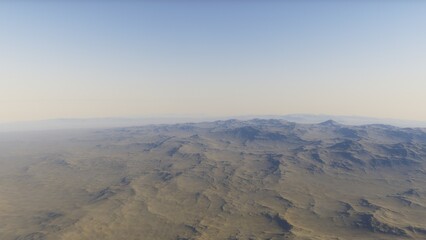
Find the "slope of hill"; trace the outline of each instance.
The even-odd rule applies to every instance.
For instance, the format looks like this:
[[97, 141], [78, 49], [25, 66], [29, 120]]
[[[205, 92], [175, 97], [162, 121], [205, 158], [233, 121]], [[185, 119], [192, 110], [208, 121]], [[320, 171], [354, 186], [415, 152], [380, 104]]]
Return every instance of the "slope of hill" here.
[[73, 240], [78, 239], [426, 239], [426, 133], [423, 129], [401, 128], [384, 125], [347, 126], [331, 121], [315, 124], [299, 124], [278, 120], [253, 119], [246, 121], [233, 120], [186, 124], [162, 125], [94, 130], [56, 131], [12, 134], [4, 133], [0, 135], [0, 217], [0, 239], [12, 240], [51, 239]]

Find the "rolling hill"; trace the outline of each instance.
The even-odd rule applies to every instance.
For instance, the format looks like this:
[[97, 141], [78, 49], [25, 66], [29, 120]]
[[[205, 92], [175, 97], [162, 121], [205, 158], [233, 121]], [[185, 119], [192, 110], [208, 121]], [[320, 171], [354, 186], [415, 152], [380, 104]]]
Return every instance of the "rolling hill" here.
[[322, 239], [426, 239], [426, 130], [418, 128], [402, 128], [378, 124], [351, 126], [329, 121], [316, 124], [303, 124], [274, 119], [253, 119], [244, 121], [236, 120], [101, 129], [10, 133], [0, 133], [0, 239], [21, 240], [61, 239], [65, 240], [90, 239]]

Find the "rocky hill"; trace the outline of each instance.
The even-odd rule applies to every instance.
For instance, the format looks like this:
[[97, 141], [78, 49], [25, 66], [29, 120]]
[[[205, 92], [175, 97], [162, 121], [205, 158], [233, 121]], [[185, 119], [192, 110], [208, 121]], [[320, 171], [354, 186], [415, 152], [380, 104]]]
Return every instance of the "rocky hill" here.
[[0, 220], [0, 239], [10, 240], [59, 239], [237, 239], [426, 239], [426, 133], [424, 129], [401, 128], [385, 125], [346, 126], [330, 120], [319, 124], [299, 124], [278, 120], [253, 119], [246, 121], [231, 120], [190, 124], [161, 125], [81, 131], [22, 133], [18, 136], [0, 135]]

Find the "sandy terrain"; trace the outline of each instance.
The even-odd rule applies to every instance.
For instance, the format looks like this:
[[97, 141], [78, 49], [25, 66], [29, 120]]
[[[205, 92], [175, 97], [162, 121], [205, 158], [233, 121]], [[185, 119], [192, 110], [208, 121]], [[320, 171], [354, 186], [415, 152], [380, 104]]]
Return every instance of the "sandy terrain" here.
[[34, 240], [151, 239], [380, 239], [426, 239], [426, 133], [423, 129], [400, 128], [383, 125], [347, 126], [330, 121], [319, 124], [296, 124], [283, 121], [254, 119], [247, 121], [232, 120], [191, 124], [164, 125], [94, 130], [55, 131], [0, 134], [0, 240]]

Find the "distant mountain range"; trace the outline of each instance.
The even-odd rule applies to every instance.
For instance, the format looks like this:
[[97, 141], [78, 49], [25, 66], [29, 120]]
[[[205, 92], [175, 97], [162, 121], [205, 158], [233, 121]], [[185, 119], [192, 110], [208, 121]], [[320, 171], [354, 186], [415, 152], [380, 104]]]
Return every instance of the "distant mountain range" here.
[[426, 121], [420, 121], [393, 119], [376, 118], [355, 116], [323, 115], [301, 114], [291, 114], [287, 115], [253, 115], [241, 116], [219, 117], [172, 117], [168, 116], [164, 117], [117, 118], [79, 118], [57, 119], [53, 119], [34, 121], [27, 121], [4, 123], [0, 123], [0, 132], [23, 131], [37, 131], [44, 130], [67, 129], [80, 129], [105, 128], [139, 126], [155, 124], [170, 124], [191, 122], [195, 123], [208, 121], [225, 120], [229, 119], [246, 120], [259, 118], [266, 119], [276, 119], [299, 123], [311, 124], [323, 122], [328, 120], [332, 120], [342, 124], [349, 125], [385, 124], [401, 127], [420, 128], [426, 128]]
[[285, 115], [279, 118], [285, 120], [293, 122], [302, 123], [318, 123], [323, 122], [329, 120], [333, 120], [342, 124], [349, 125], [357, 125], [378, 124], [382, 124], [391, 125], [399, 127], [405, 127], [418, 128], [416, 127], [425, 128], [426, 126], [426, 121], [403, 120], [399, 119], [377, 118], [358, 116], [351, 116], [329, 115], [321, 115], [299, 114], [292, 114], [290, 115]]

